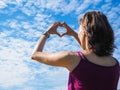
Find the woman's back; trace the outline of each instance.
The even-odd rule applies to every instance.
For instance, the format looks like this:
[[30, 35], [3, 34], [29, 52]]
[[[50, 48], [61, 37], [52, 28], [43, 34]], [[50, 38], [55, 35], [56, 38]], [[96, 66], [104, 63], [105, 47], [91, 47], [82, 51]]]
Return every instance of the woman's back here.
[[[45, 64], [55, 66], [61, 66], [67, 68], [70, 72], [68, 88], [70, 90], [116, 90], [119, 78], [119, 64], [117, 60], [112, 57], [115, 46], [114, 45], [114, 33], [111, 26], [108, 21], [106, 16], [102, 13], [98, 11], [92, 11], [85, 13], [79, 22], [80, 22], [80, 29], [79, 33], [77, 33], [74, 31], [65, 23], [56, 22], [48, 28], [48, 29], [42, 36], [38, 42], [36, 46], [32, 55], [32, 59], [36, 60]], [[67, 52], [64, 51], [55, 53], [50, 53], [43, 52], [43, 48], [47, 39], [48, 37], [49, 39], [50, 34], [55, 34], [61, 37], [65, 35], [69, 35], [74, 37], [78, 42], [82, 48], [84, 52], [90, 53], [88, 54], [83, 54], [80, 52], [79, 52], [76, 57], [76, 53], [71, 51]], [[60, 26], [61, 28], [61, 26], [65, 28], [66, 30], [66, 32], [62, 34], [62, 35], [57, 32], [57, 28]]]
[[84, 58], [85, 58], [92, 63], [102, 66], [107, 66], [105, 67], [113, 66], [117, 63], [116, 59], [111, 56], [98, 56], [94, 53], [91, 53], [87, 54], [83, 52], [81, 53], [83, 53], [82, 56], [84, 53]]
[[[78, 55], [81, 59], [79, 63], [71, 73], [70, 71], [69, 81], [68, 90], [117, 90], [117, 85], [119, 77], [119, 64], [116, 60], [112, 60], [112, 59], [106, 62], [103, 62], [103, 63], [98, 60], [98, 61], [96, 60], [90, 61], [91, 57], [90, 59], [91, 56], [86, 54], [87, 58], [80, 52], [78, 52]], [[107, 61], [107, 56], [106, 59]], [[93, 58], [93, 55], [92, 57]]]

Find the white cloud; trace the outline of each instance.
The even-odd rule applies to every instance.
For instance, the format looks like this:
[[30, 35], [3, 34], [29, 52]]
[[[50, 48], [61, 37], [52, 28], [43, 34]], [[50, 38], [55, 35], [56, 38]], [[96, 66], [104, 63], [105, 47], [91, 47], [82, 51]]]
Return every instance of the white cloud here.
[[0, 62], [1, 63], [0, 68], [1, 73], [0, 82], [0, 86], [4, 87], [15, 86], [21, 85], [29, 80], [30, 80], [30, 76], [29, 78], [28, 75], [30, 72], [30, 70], [23, 62], [7, 60], [5, 62], [4, 58], [3, 61]]
[[[79, 2], [75, 0], [71, 0], [68, 4], [66, 1], [62, 0], [56, 0], [58, 1], [54, 0], [51, 1], [47, 0], [38, 0], [34, 1], [30, 0], [26, 1], [26, 2], [22, 0], [13, 1], [9, 0], [10, 1], [4, 0], [4, 2], [7, 6], [7, 4], [12, 4], [16, 6], [14, 8], [10, 7], [9, 8], [11, 11], [11, 13], [16, 11], [18, 9], [20, 10], [25, 14], [29, 16], [32, 16], [40, 12], [44, 12], [45, 9], [48, 9], [50, 13], [50, 11], [52, 11], [56, 13], [58, 13], [62, 12], [63, 14], [67, 14], [71, 12], [76, 10], [77, 7]], [[5, 12], [9, 14], [9, 12], [7, 11]], [[25, 2], [24, 4], [22, 3]]]
[[11, 20], [9, 23], [9, 25], [10, 27], [15, 29], [20, 27], [20, 26], [17, 21], [18, 20]]
[[[32, 52], [33, 48], [37, 41], [36, 40], [41, 36], [42, 32], [46, 30], [49, 25], [55, 21], [54, 17], [52, 15], [51, 11], [57, 14], [61, 13], [65, 15], [70, 13], [74, 11], [76, 12], [77, 16], [83, 14], [87, 8], [91, 5], [99, 5], [98, 3], [102, 1], [98, 0], [95, 0], [91, 2], [92, 1], [87, 0], [81, 1], [77, 0], [72, 0], [68, 2], [63, 0], [52, 0], [54, 1], [46, 0], [27, 0], [29, 1], [23, 0], [15, 0], [17, 1], [9, 0], [3, 0], [0, 7], [4, 8], [7, 7], [7, 4], [12, 4], [16, 5], [14, 8], [10, 6], [9, 5], [9, 9], [0, 11], [1, 12], [5, 14], [12, 13], [8, 15], [14, 15], [16, 10], [17, 11], [22, 11], [22, 12], [27, 15], [20, 14], [21, 12], [17, 13], [20, 15], [16, 15], [13, 19], [13, 17], [9, 18], [4, 22], [0, 23], [1, 26], [3, 26], [3, 30], [0, 33], [0, 57], [1, 55], [0, 64], [0, 69], [1, 73], [0, 82], [0, 87], [9, 87], [7, 88], [15, 87], [19, 86], [21, 90], [35, 90], [37, 86], [37, 89], [45, 90], [45, 89], [47, 85], [51, 87], [51, 90], [67, 90], [67, 86], [68, 72], [66, 69], [60, 68], [56, 68], [44, 65], [30, 59], [30, 56]], [[69, 50], [73, 51], [77, 51], [80, 49], [78, 44], [75, 40], [74, 38], [67, 36], [60, 38], [59, 37], [55, 35], [51, 35], [51, 38], [49, 38], [44, 49], [45, 51], [49, 51], [54, 52], [64, 50], [68, 51]], [[119, 20], [120, 21], [118, 16], [119, 12], [119, 4], [118, 7], [112, 7], [112, 8], [108, 13], [107, 10], [111, 9], [110, 5], [112, 4], [108, 3], [110, 4], [106, 4], [101, 7], [100, 8], [105, 11], [111, 21], [113, 16], [118, 19], [116, 20], [112, 20], [114, 21], [113, 26], [118, 30], [114, 32], [116, 33], [116, 37], [119, 37]], [[119, 58], [119, 51], [117, 51], [120, 49], [119, 44], [119, 38], [117, 38], [116, 42], [118, 46], [118, 50], [116, 50], [114, 54], [115, 57]], [[46, 9], [49, 13], [44, 12]], [[103, 9], [106, 8], [106, 10]]]
[[26, 88], [22, 88], [22, 90], [36, 90], [32, 87], [24, 87]]
[[6, 3], [4, 1], [0, 1], [0, 9], [7, 7]]
[[10, 37], [9, 37], [11, 32], [9, 31], [3, 31], [2, 33], [3, 37], [0, 38], [0, 58], [1, 56], [0, 65], [1, 76], [0, 79], [0, 86], [2, 87], [17, 86], [21, 85], [26, 82], [30, 80], [31, 78], [29, 77], [31, 72], [31, 69], [27, 66], [28, 65], [24, 63], [24, 59], [25, 60], [29, 59], [28, 55], [31, 53], [32, 49], [30, 48], [31, 46], [31, 42], [27, 42], [27, 41], [21, 39], [17, 39]]
[[51, 15], [46, 15], [41, 13], [37, 13], [39, 14], [36, 14], [35, 18], [33, 19], [37, 21], [43, 21], [41, 22], [45, 21], [49, 21], [47, 19], [51, 18], [52, 21]]
[[33, 7], [30, 9], [26, 7], [23, 7], [22, 10], [22, 12], [29, 16], [31, 16], [36, 14], [36, 11], [34, 7]]
[[[8, 36], [11, 35], [11, 32], [10, 32], [6, 30], [2, 31], [4, 32], [0, 32], [0, 38], [3, 38]], [[2, 41], [3, 41], [3, 40], [2, 39]], [[1, 44], [2, 44], [2, 43], [1, 42]]]
[[[107, 3], [105, 4], [100, 8], [104, 11], [104, 13], [110, 12], [109, 11], [111, 8], [111, 3]], [[106, 9], [106, 10], [105, 11], [105, 9]]]
[[[9, 6], [8, 10], [4, 10], [4, 12], [2, 11], [0, 11], [0, 13], [12, 14], [19, 9], [21, 11], [25, 14], [29, 16], [33, 16], [38, 13], [40, 12], [44, 12], [44, 8], [45, 10], [46, 8], [57, 13], [57, 12], [61, 12], [61, 9], [66, 5], [63, 0], [61, 1], [62, 0], [55, 1], [57, 0], [52, 1], [46, 0], [47, 1], [43, 0], [45, 1], [42, 0], [38, 0], [34, 1], [30, 0], [26, 1], [20, 0], [12, 1], [14, 0], [3, 0], [5, 1], [0, 1], [0, 8], [4, 8], [9, 4], [13, 5], [15, 7]], [[25, 2], [24, 4], [22, 3]]]
[[83, 0], [85, 1], [81, 2], [79, 6], [77, 7], [76, 12], [78, 14], [85, 10], [86, 9], [92, 4], [90, 3], [94, 3], [89, 0]]
[[[78, 5], [79, 2], [75, 0], [71, 0], [70, 3], [67, 4], [61, 7], [64, 14], [68, 14], [73, 11], [75, 11], [77, 7], [79, 4]], [[65, 7], [64, 8], [64, 6], [65, 6]]]
[[[67, 88], [67, 86], [68, 80], [67, 82], [68, 78], [68, 71], [65, 69], [61, 68], [47, 67], [45, 66], [47, 65], [41, 65], [39, 70], [35, 70], [35, 72], [32, 72], [37, 74], [41, 77], [38, 77], [41, 79], [38, 80], [40, 85], [41, 86], [37, 88], [47, 90], [49, 89], [52, 90], [58, 89], [59, 90], [59, 89], [66, 90], [68, 90], [63, 88]], [[52, 87], [50, 88], [49, 87], [50, 85]], [[45, 87], [46, 86], [48, 85], [48, 87]], [[44, 84], [45, 83], [47, 84]]]

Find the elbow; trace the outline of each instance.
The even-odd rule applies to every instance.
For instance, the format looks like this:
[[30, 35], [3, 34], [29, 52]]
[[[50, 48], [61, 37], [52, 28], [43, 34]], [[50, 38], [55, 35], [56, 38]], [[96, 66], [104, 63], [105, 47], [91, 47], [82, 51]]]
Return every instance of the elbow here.
[[40, 59], [40, 57], [39, 57], [37, 52], [36, 52], [31, 55], [31, 59], [34, 60], [39, 61]]
[[34, 54], [32, 54], [31, 57], [32, 60], [35, 60], [36, 55]]

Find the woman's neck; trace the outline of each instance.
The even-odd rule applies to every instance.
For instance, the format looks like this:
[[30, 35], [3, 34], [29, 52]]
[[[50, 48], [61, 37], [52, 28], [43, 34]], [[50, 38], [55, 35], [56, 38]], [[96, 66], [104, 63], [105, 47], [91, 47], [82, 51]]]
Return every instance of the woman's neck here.
[[91, 49], [87, 50], [83, 50], [82, 52], [85, 54], [89, 54], [93, 53], [93, 50], [89, 50]]

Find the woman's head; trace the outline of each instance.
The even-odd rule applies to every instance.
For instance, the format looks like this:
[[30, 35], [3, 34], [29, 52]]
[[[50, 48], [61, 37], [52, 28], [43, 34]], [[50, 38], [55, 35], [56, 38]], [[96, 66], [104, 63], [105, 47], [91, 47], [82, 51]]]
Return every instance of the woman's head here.
[[[78, 38], [81, 38], [81, 36], [87, 38], [88, 48], [92, 50], [92, 52], [93, 50], [95, 54], [99, 56], [105, 56], [112, 55], [112, 53], [114, 50], [114, 34], [112, 29], [108, 21], [106, 16], [102, 13], [98, 11], [90, 11], [92, 12], [88, 12], [83, 15], [82, 19], [80, 19], [81, 29], [82, 29], [81, 32], [79, 34], [80, 37]], [[81, 34], [82, 31], [83, 34]], [[83, 41], [85, 41], [84, 39]]]

